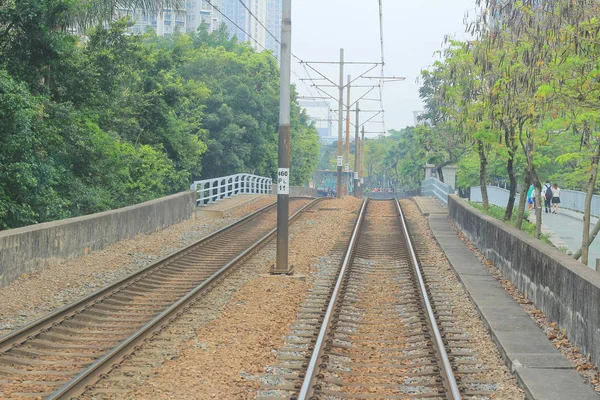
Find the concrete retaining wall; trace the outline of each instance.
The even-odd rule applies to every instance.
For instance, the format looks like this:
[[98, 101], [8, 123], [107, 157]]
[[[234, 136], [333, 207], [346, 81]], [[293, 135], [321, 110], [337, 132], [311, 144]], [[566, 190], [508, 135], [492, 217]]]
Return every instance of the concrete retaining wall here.
[[193, 216], [196, 206], [196, 191], [188, 191], [124, 208], [90, 215], [34, 225], [0, 232], [0, 287], [5, 286], [24, 274], [29, 274], [41, 268], [68, 260], [103, 248], [108, 245], [142, 233], [151, 233]]
[[552, 322], [556, 322], [560, 328], [565, 330], [568, 337], [585, 354], [589, 354], [595, 365], [600, 367], [600, 288], [600, 274], [594, 271], [560, 251], [522, 232], [475, 209], [455, 195], [450, 195], [448, 204], [449, 216], [464, 233], [492, 263], [500, 268], [504, 277], [508, 279], [524, 293]]

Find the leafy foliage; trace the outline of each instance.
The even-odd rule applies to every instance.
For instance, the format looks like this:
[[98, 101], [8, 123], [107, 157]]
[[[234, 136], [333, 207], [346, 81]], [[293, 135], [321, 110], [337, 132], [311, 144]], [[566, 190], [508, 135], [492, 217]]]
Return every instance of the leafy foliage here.
[[[225, 27], [211, 34], [204, 29], [190, 34], [177, 34], [170, 38], [160, 38], [150, 33], [140, 36], [125, 34], [132, 22], [123, 19], [89, 29], [84, 37], [72, 36], [65, 27], [94, 1], [66, 0], [24, 0], [0, 6], [0, 229], [4, 229], [101, 211], [141, 202], [187, 189], [192, 180], [243, 172], [272, 176], [276, 174], [279, 88], [279, 71], [275, 59], [266, 52], [257, 53], [248, 46], [228, 37]], [[318, 160], [319, 149], [317, 131], [294, 100], [292, 109], [291, 182], [298, 185], [307, 182]]]

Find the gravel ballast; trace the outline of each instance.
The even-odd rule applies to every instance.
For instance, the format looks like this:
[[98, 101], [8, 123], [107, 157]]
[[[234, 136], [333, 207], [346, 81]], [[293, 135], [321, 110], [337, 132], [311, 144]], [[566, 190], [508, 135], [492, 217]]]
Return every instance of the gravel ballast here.
[[295, 268], [295, 277], [269, 276], [268, 272], [275, 260], [274, 240], [226, 278], [187, 314], [179, 319], [145, 346], [93, 390], [87, 394], [88, 398], [190, 399], [239, 399], [254, 398], [260, 385], [259, 378], [265, 371], [265, 367], [275, 361], [275, 350], [283, 344], [283, 335], [288, 332], [300, 305], [306, 296], [313, 282], [312, 272], [317, 270], [316, 266], [342, 236], [346, 236], [354, 222], [361, 202], [349, 197], [343, 200], [325, 200], [306, 213], [290, 227], [290, 250], [289, 261]]
[[275, 201], [275, 196], [268, 196], [236, 210], [227, 218], [218, 220], [196, 219], [187, 220], [154, 233], [146, 235], [139, 235], [131, 240], [124, 240], [109, 246], [102, 250], [59, 264], [37, 271], [26, 278], [21, 278], [0, 289], [0, 337], [51, 312], [145, 267], [160, 258], [176, 251], [194, 242], [256, 210]]
[[[431, 293], [442, 293], [449, 309], [455, 317], [454, 330], [461, 332], [459, 336], [466, 336], [472, 355], [465, 357], [455, 357], [459, 361], [474, 361], [473, 365], [465, 364], [460, 366], [457, 375], [465, 379], [486, 380], [491, 384], [480, 385], [482, 389], [494, 392], [490, 397], [484, 396], [480, 398], [491, 398], [511, 400], [520, 400], [525, 398], [523, 390], [518, 387], [515, 377], [511, 374], [495, 344], [478, 314], [475, 306], [471, 301], [443, 252], [437, 243], [429, 225], [428, 219], [424, 216], [412, 200], [401, 200], [401, 206], [406, 218], [411, 237], [420, 239], [412, 241], [419, 255], [419, 261], [423, 267], [423, 274]], [[474, 373], [463, 374], [471, 368]]]
[[600, 370], [592, 363], [589, 355], [584, 355], [568, 338], [564, 330], [561, 330], [557, 324], [548, 320], [544, 313], [535, 306], [531, 300], [507, 279], [502, 275], [500, 268], [497, 267], [482, 254], [473, 243], [470, 242], [452, 220], [449, 220], [450, 225], [457, 235], [486, 268], [505, 290], [536, 323], [546, 336], [552, 343], [573, 365], [583, 378], [586, 383], [589, 384], [600, 397]]

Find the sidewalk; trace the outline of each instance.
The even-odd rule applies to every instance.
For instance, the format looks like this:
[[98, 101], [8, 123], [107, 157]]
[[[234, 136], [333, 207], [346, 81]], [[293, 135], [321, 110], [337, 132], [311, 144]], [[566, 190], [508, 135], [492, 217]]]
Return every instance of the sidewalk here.
[[[505, 290], [455, 233], [447, 219], [447, 214], [443, 214], [441, 205], [421, 197], [413, 198], [424, 215], [428, 215], [429, 225], [436, 239], [477, 309], [482, 319], [505, 361], [525, 391], [527, 400], [595, 400], [599, 397], [584, 381], [571, 362], [554, 347], [552, 343], [534, 321]], [[577, 222], [575, 218], [565, 217]]]
[[[560, 208], [558, 214], [542, 213], [542, 233], [549, 235], [552, 243], [558, 248], [562, 250], [566, 250], [572, 254], [581, 247], [583, 232], [583, 214], [578, 212]], [[591, 244], [588, 260], [588, 266], [595, 268], [596, 258], [600, 258], [600, 237]], [[488, 193], [490, 203], [498, 206], [505, 207], [508, 199], [507, 196], [501, 196], [501, 193], [493, 191]], [[535, 224], [535, 217], [534, 212], [530, 211], [529, 221]], [[590, 230], [599, 219], [592, 216]], [[518, 205], [518, 196], [516, 203]]]
[[[542, 232], [551, 235], [551, 240], [557, 248], [566, 247], [573, 253], [579, 249], [581, 245], [583, 232], [583, 214], [569, 210], [563, 209], [559, 209], [558, 214], [542, 213]], [[588, 262], [588, 266], [595, 269], [596, 258], [600, 258], [600, 238], [594, 241], [590, 247]], [[590, 230], [599, 219], [592, 216]], [[530, 214], [529, 220], [535, 224], [535, 215]], [[557, 241], [553, 236], [561, 240]]]

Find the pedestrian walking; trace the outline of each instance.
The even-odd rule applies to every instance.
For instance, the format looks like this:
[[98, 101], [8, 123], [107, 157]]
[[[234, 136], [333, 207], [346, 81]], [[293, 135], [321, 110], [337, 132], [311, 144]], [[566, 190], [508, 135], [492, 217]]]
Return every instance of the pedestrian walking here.
[[532, 185], [531, 184], [527, 193], [527, 196], [528, 210], [532, 210], [534, 207], [534, 197], [532, 197], [532, 196], [534, 192], [534, 186]]
[[559, 208], [560, 202], [560, 189], [556, 183], [552, 186], [552, 195], [553, 195], [552, 199], [552, 203], [553, 213], [557, 214]]
[[552, 186], [549, 179], [547, 179], [545, 184], [543, 188], [542, 189], [541, 195], [544, 201], [545, 209], [545, 213], [549, 213], [551, 210], [551, 202], [553, 197], [552, 190]]

